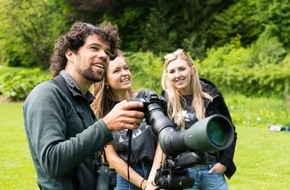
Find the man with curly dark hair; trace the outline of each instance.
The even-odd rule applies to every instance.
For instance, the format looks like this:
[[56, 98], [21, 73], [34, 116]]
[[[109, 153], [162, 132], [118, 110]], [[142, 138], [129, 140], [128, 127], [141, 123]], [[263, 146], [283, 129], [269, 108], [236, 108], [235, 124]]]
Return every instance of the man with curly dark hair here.
[[100, 156], [99, 151], [109, 142], [113, 140], [111, 131], [126, 129], [136, 129], [145, 115], [141, 112], [136, 110], [143, 106], [141, 102], [130, 102], [124, 101], [117, 104], [105, 117], [96, 119], [89, 105], [95, 97], [88, 90], [93, 83], [102, 81], [109, 62], [112, 59], [116, 56], [116, 51], [120, 42], [118, 32], [117, 26], [107, 23], [97, 26], [88, 23], [76, 22], [72, 26], [67, 33], [60, 37], [55, 46], [53, 54], [50, 61], [50, 69], [53, 79], [41, 83], [34, 88], [24, 102], [23, 112], [26, 134], [30, 150], [37, 174], [38, 185], [40, 189], [67, 190], [79, 189], [90, 190], [95, 190], [97, 185], [97, 180], [98, 160]]

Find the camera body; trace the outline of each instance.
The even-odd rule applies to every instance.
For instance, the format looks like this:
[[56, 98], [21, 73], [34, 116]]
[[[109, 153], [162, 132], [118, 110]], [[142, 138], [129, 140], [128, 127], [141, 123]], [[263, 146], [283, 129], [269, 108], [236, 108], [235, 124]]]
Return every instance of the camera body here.
[[155, 109], [157, 109], [164, 113], [166, 116], [167, 114], [167, 105], [165, 99], [162, 97], [157, 95], [155, 91], [148, 89], [139, 92], [136, 97], [132, 98], [131, 97], [131, 101], [138, 101], [143, 103], [143, 108], [139, 109], [139, 111], [141, 111], [145, 114], [146, 122], [149, 125], [151, 125], [151, 123], [148, 116]]
[[178, 162], [182, 162], [182, 157], [172, 157], [166, 159], [164, 165], [158, 169], [154, 180], [155, 184], [161, 189], [165, 189], [180, 190], [193, 187], [194, 183], [195, 182], [193, 177], [189, 174], [187, 167], [179, 166], [178, 167]]
[[164, 189], [181, 190], [186, 188], [190, 188], [194, 186], [194, 178], [190, 176], [188, 171], [187, 168], [177, 168], [179, 169], [174, 168], [170, 169], [171, 168], [160, 168], [159, 170], [158, 168], [155, 178], [155, 183], [160, 189]]
[[160, 167], [157, 171], [155, 178], [155, 184], [161, 189], [165, 189], [180, 190], [193, 187], [195, 180], [194, 182], [194, 177], [190, 175], [188, 171], [188, 167], [198, 164], [204, 164], [208, 162], [208, 157], [207, 153], [191, 152], [186, 152], [176, 156], [167, 158], [165, 161], [164, 165]]

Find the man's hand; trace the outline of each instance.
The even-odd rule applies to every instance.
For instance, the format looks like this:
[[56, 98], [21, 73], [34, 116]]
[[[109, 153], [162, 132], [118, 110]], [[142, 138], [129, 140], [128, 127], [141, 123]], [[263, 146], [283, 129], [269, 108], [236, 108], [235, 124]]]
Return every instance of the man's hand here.
[[128, 129], [130, 130], [138, 128], [140, 123], [143, 119], [144, 117], [144, 113], [140, 111], [136, 111], [144, 106], [142, 102], [132, 101], [129, 102], [125, 100], [121, 102], [115, 105], [114, 107], [103, 119], [107, 126], [110, 131], [122, 130], [123, 129]]

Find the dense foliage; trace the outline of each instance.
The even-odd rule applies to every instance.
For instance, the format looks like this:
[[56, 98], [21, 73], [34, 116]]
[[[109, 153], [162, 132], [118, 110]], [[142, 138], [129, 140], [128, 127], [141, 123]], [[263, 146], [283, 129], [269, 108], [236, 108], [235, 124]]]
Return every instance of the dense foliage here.
[[[290, 52], [289, 34], [290, 30], [289, 24], [290, 20], [290, 4], [285, 0], [278, 1], [272, 0], [209, 0], [205, 1], [195, 0], [160, 0], [156, 1], [150, 0], [126, 0], [122, 1], [110, 0], [96, 0], [92, 1], [74, 0], [42, 0], [38, 1], [18, 0], [13, 1], [3, 0], [0, 4], [0, 65], [28, 67], [36, 67], [47, 69], [50, 55], [54, 44], [61, 33], [65, 30], [76, 20], [99, 24], [106, 19], [118, 25], [121, 38], [123, 42], [122, 50], [126, 52], [135, 78], [136, 86], [144, 88], [153, 88], [160, 92], [160, 78], [162, 70], [162, 57], [165, 53], [173, 51], [178, 48], [184, 48], [195, 60], [201, 76], [210, 79], [224, 90], [238, 92], [247, 96], [251, 95], [268, 96], [281, 96], [290, 94], [290, 76], [289, 72]], [[3, 89], [12, 89], [13, 83], [6, 84], [2, 83], [5, 77], [13, 81], [14, 73], [9, 77], [0, 76], [0, 93], [4, 94]], [[26, 92], [16, 98], [23, 98], [28, 93]]]
[[0, 92], [3, 96], [8, 98], [13, 101], [22, 100], [24, 100], [33, 88], [38, 84], [43, 81], [47, 80], [51, 77], [48, 73], [43, 74], [40, 69], [23, 69], [19, 71], [13, 71], [5, 73], [0, 76]]
[[22, 66], [26, 67], [37, 66], [43, 68], [48, 68], [48, 61], [54, 44], [56, 40], [66, 27], [70, 20], [65, 15], [69, 12], [68, 6], [62, 1], [39, 0], [39, 1], [17, 0], [13, 1], [0, 1], [0, 22], [1, 26], [0, 33], [0, 62], [12, 66]]
[[[217, 49], [213, 49], [208, 52], [208, 57], [202, 61], [196, 60], [195, 64], [201, 77], [206, 78], [214, 82], [225, 94], [233, 92], [235, 93], [239, 93], [245, 96], [274, 97], [278, 97], [283, 98], [290, 95], [290, 80], [290, 56], [288, 56], [278, 64], [266, 64], [268, 59], [264, 60], [262, 55], [257, 55], [261, 60], [262, 65], [256, 64], [252, 65], [247, 63], [255, 61], [256, 58], [250, 53], [257, 47], [255, 46], [249, 49], [241, 48], [239, 41], [233, 41], [233, 42]], [[142, 88], [148, 88], [156, 90], [159, 94], [161, 92], [160, 81], [163, 67], [162, 62], [162, 56], [157, 56], [150, 52], [138, 53], [126, 52], [127, 61], [133, 74], [133, 86], [136, 91]], [[35, 85], [50, 78], [48, 70], [44, 73], [37, 69], [23, 69], [20, 71], [11, 71], [4, 74], [0, 74], [0, 93], [13, 100], [23, 100], [29, 93]]]
[[229, 43], [219, 48], [213, 48], [208, 51], [207, 58], [202, 61], [196, 61], [200, 75], [212, 80], [222, 88], [229, 92], [238, 92], [247, 96], [255, 95], [258, 96], [279, 96], [290, 95], [289, 87], [290, 77], [290, 54], [284, 57], [285, 51], [276, 38], [271, 38], [266, 41], [266, 36], [261, 35], [257, 41], [247, 48], [244, 48], [241, 44], [239, 38], [234, 39]]

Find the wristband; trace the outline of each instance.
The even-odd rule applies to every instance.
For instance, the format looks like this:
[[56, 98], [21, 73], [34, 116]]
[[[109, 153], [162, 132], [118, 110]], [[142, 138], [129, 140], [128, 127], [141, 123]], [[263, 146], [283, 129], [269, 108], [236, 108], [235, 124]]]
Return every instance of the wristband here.
[[142, 185], [145, 180], [143, 177], [143, 181], [142, 179], [140, 186], [139, 187], [141, 190], [142, 188], [143, 190]]

